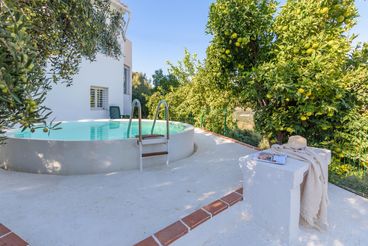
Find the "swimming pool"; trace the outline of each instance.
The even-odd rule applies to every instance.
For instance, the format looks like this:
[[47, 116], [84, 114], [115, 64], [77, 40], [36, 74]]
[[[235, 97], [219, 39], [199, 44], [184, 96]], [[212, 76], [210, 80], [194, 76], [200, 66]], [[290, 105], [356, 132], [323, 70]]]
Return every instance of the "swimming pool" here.
[[[128, 121], [114, 120], [95, 120], [93, 121], [63, 122], [60, 126], [62, 130], [55, 130], [45, 133], [42, 128], [38, 129], [32, 133], [30, 129], [28, 129], [22, 132], [21, 129], [10, 130], [6, 135], [10, 138], [30, 139], [39, 140], [49, 140], [72, 141], [90, 141], [113, 140], [127, 139]], [[170, 122], [170, 134], [176, 134], [182, 132], [186, 129], [186, 124], [178, 122]], [[166, 131], [166, 122], [162, 121], [158, 121], [155, 126], [154, 131], [155, 134], [160, 134], [165, 135]], [[142, 122], [142, 135], [150, 134], [152, 129], [153, 121], [146, 121], [148, 120]], [[138, 133], [138, 124], [137, 120], [132, 122], [130, 137], [135, 137]]]
[[[106, 173], [124, 170], [135, 169], [139, 167], [139, 150], [136, 136], [138, 132], [138, 122], [134, 120], [132, 124], [130, 138], [127, 138], [128, 120], [84, 120], [69, 122], [63, 122], [60, 126], [62, 130], [54, 130], [44, 134], [42, 127], [33, 133], [29, 129], [23, 132], [19, 129], [10, 130], [6, 134], [8, 138], [5, 145], [0, 146], [0, 166], [9, 170], [45, 174], [68, 175], [85, 174]], [[193, 153], [194, 147], [194, 127], [188, 124], [177, 122], [170, 122], [169, 158], [171, 162], [179, 160], [189, 156]], [[150, 157], [144, 159], [143, 166], [164, 165], [166, 157]], [[154, 134], [166, 134], [166, 121], [157, 121], [155, 128]], [[142, 134], [150, 134], [153, 122], [150, 120], [142, 120]], [[161, 151], [162, 146], [146, 146], [146, 152]]]

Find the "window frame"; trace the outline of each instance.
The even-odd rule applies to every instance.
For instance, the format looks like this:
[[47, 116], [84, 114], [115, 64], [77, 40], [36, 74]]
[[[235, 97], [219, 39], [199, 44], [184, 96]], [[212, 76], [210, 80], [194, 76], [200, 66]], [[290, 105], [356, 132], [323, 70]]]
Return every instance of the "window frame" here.
[[[89, 98], [90, 102], [90, 110], [97, 111], [104, 111], [108, 110], [108, 95], [109, 95], [108, 91], [108, 87], [94, 86], [90, 86], [90, 94]], [[93, 96], [93, 101], [92, 99]], [[93, 94], [92, 92], [93, 90]]]
[[124, 65], [124, 70], [123, 87], [123, 94], [126, 95], [131, 95], [131, 70], [130, 66], [126, 65]]

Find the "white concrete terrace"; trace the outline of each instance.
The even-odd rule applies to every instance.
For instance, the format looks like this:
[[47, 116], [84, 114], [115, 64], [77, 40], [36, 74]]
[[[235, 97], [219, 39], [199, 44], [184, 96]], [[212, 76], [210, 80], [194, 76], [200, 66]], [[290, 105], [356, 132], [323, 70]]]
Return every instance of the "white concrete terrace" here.
[[[154, 168], [147, 168], [141, 173], [137, 170], [95, 175], [75, 176], [57, 176], [20, 173], [0, 170], [0, 221], [32, 245], [37, 246], [94, 245], [131, 245], [145, 238], [182, 217], [238, 188], [242, 181], [242, 173], [237, 161], [241, 157], [255, 151], [244, 146], [196, 129], [195, 139], [198, 149], [191, 157], [171, 164], [169, 168], [164, 165]], [[334, 186], [330, 184], [329, 191], [330, 200], [329, 213], [330, 230], [324, 233], [309, 229], [303, 229], [299, 239], [300, 245], [365, 245], [368, 241], [368, 200]], [[176, 245], [281, 245], [276, 235], [270, 235], [261, 228], [247, 222], [241, 202], [201, 225], [174, 243]]]

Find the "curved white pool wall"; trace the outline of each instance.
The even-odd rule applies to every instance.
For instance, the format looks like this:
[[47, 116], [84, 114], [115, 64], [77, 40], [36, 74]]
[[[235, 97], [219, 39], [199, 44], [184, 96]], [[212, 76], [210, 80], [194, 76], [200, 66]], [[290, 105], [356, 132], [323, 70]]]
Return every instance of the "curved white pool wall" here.
[[[0, 147], [0, 166], [6, 169], [10, 170], [33, 173], [46, 174], [69, 175], [108, 173], [124, 170], [139, 169], [139, 150], [136, 138], [117, 140], [75, 141], [48, 140], [8, 138], [5, 145]], [[170, 123], [184, 124], [185, 128], [182, 132], [170, 135], [169, 146], [169, 158], [170, 162], [176, 161], [190, 156], [194, 150], [194, 127], [188, 124], [175, 122]], [[143, 158], [143, 167], [165, 165], [166, 156]], [[144, 146], [144, 152], [156, 151], [163, 150], [164, 145], [159, 145], [155, 146]]]

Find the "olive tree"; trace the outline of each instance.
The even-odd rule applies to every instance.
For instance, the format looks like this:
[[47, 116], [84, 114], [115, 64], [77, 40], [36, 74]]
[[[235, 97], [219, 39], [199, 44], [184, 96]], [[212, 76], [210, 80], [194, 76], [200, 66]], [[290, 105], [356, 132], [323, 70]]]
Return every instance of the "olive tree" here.
[[98, 52], [117, 58], [121, 55], [119, 40], [124, 24], [122, 17], [124, 13], [111, 8], [109, 0], [74, 0], [66, 1], [32, 0], [28, 1], [18, 0], [0, 0], [0, 127], [0, 131], [15, 124], [19, 124], [25, 128], [31, 127], [36, 123], [46, 120], [50, 113], [49, 109], [42, 104], [47, 94], [47, 91], [51, 89], [54, 83], [64, 83], [68, 86], [72, 84], [72, 78], [78, 71], [82, 58], [93, 61]]

